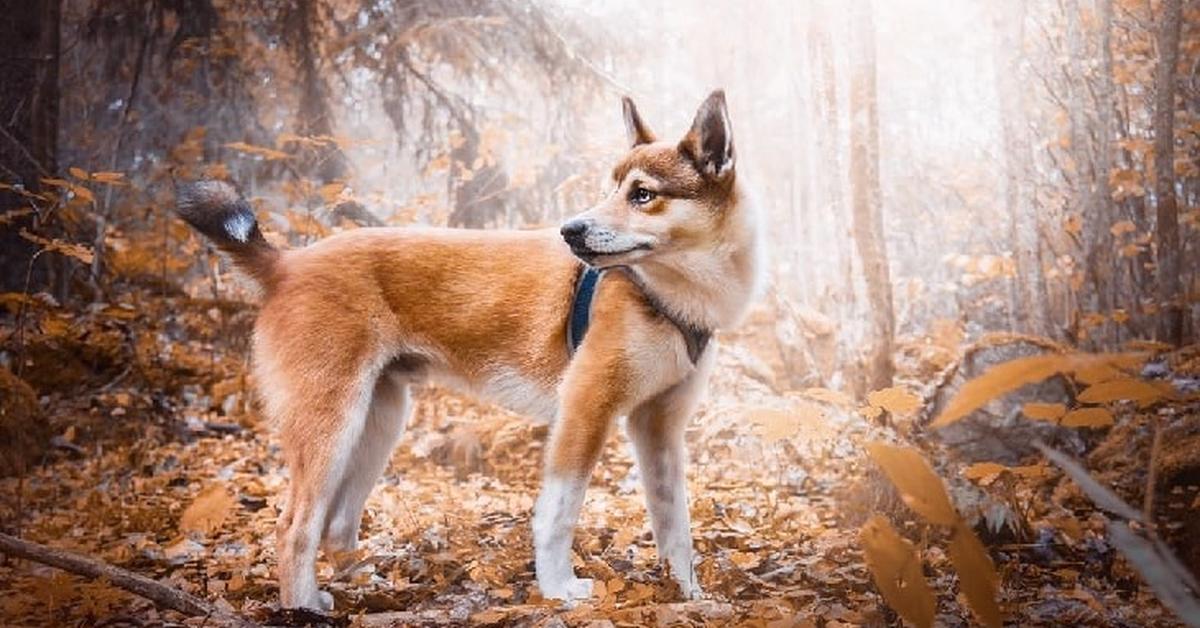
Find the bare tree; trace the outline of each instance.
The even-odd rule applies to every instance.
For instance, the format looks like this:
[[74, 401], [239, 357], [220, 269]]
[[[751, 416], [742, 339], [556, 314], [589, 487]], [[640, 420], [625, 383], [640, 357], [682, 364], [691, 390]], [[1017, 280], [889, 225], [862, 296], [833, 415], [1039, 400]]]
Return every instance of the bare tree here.
[[879, 171], [878, 109], [876, 87], [875, 29], [869, 0], [856, 0], [854, 7], [854, 29], [859, 40], [855, 50], [857, 59], [852, 65], [850, 104], [851, 120], [850, 160], [853, 226], [852, 232], [862, 263], [870, 312], [870, 336], [864, 382], [870, 390], [891, 387], [894, 374], [892, 356], [895, 325], [889, 263], [884, 236]]
[[1155, 78], [1154, 128], [1155, 144], [1155, 182], [1157, 254], [1156, 274], [1160, 312], [1158, 331], [1162, 340], [1178, 345], [1182, 342], [1183, 330], [1180, 271], [1180, 240], [1174, 169], [1174, 129], [1176, 66], [1179, 54], [1182, 13], [1182, 0], [1164, 0], [1158, 26], [1157, 41], [1159, 56]]

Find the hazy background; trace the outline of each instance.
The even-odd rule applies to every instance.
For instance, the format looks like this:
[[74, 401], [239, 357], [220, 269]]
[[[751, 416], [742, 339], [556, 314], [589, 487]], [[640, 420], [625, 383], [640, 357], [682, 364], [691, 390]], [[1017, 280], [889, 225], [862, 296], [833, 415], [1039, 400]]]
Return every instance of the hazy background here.
[[[1197, 180], [1197, 3], [1130, 0], [739, 2], [456, 0], [440, 3], [336, 0], [68, 1], [46, 17], [59, 25], [57, 47], [57, 111], [34, 108], [28, 127], [56, 130], [31, 146], [34, 163], [12, 149], [8, 176], [35, 190], [54, 168], [122, 172], [124, 186], [88, 180], [97, 194], [30, 217], [44, 234], [87, 245], [98, 253], [90, 263], [27, 262], [35, 247], [8, 230], [8, 289], [46, 285], [61, 299], [99, 299], [123, 282], [161, 282], [174, 272], [189, 295], [237, 289], [195, 256], [204, 246], [170, 217], [173, 180], [202, 176], [230, 177], [255, 198], [273, 238], [299, 245], [340, 229], [414, 222], [475, 228], [551, 226], [598, 200], [604, 176], [624, 147], [618, 97], [631, 94], [660, 136], [681, 136], [700, 100], [716, 86], [727, 90], [742, 175], [757, 192], [771, 223], [773, 289], [749, 329], [761, 339], [760, 357], [788, 386], [825, 385], [861, 392], [888, 384], [911, 356], [995, 330], [1022, 332], [1093, 348], [1111, 348], [1133, 339], [1181, 341], [1195, 332]], [[1160, 52], [1173, 20], [1181, 26], [1170, 77], [1161, 73]], [[1166, 178], [1155, 171], [1156, 153], [1172, 152]], [[12, 116], [15, 140], [27, 130]]]

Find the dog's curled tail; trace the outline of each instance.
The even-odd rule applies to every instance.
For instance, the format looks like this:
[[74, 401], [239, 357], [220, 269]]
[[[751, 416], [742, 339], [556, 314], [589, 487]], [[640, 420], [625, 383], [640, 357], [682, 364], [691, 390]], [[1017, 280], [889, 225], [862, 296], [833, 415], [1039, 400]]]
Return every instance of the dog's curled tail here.
[[217, 180], [204, 180], [179, 185], [176, 189], [176, 211], [182, 219], [213, 242], [219, 249], [229, 255], [237, 268], [249, 275], [265, 288], [269, 289], [274, 282], [275, 270], [281, 252], [267, 242], [260, 229], [252, 207], [229, 183]]

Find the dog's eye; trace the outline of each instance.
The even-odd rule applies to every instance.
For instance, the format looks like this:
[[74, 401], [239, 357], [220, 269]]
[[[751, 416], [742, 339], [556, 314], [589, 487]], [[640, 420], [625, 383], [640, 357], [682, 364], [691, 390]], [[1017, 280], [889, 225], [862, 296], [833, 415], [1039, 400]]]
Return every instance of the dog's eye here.
[[643, 205], [649, 203], [656, 197], [656, 193], [643, 187], [636, 187], [631, 192], [629, 197], [631, 202], [637, 205]]

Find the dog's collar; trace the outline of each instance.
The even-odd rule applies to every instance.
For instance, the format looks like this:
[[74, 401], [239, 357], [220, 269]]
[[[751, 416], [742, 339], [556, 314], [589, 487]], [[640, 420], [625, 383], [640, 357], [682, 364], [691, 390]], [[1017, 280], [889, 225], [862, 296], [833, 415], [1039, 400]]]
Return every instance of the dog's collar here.
[[629, 267], [617, 266], [606, 268], [596, 268], [585, 265], [581, 267], [577, 278], [567, 328], [568, 351], [572, 355], [582, 342], [590, 323], [592, 309], [597, 287], [602, 276], [609, 270], [622, 270], [640, 290], [654, 312], [671, 322], [681, 333], [685, 342], [689, 358], [693, 364], [697, 363], [707, 346], [712, 334], [711, 330], [699, 327], [683, 320], [672, 314]]

